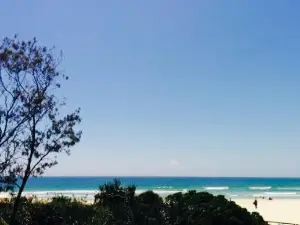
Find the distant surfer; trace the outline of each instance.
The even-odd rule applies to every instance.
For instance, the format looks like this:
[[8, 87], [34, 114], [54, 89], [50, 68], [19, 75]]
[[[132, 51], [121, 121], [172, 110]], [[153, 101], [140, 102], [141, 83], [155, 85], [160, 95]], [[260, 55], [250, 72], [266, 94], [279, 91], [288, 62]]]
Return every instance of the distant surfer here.
[[256, 209], [257, 209], [257, 205], [258, 205], [257, 199], [255, 199], [253, 203]]

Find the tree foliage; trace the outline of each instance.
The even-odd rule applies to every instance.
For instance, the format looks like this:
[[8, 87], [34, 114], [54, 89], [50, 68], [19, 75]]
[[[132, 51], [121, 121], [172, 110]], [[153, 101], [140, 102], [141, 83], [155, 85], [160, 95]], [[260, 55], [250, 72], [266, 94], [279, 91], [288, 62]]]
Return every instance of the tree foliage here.
[[13, 39], [5, 38], [0, 48], [0, 101], [1, 105], [0, 112], [0, 146], [1, 150], [0, 157], [0, 173], [2, 189], [7, 189], [16, 186], [18, 187], [18, 193], [14, 207], [12, 218], [14, 217], [19, 204], [21, 194], [25, 187], [27, 181], [30, 176], [35, 176], [42, 175], [46, 169], [51, 167], [57, 164], [57, 154], [63, 152], [70, 154], [70, 148], [80, 141], [81, 131], [76, 131], [75, 126], [81, 122], [79, 108], [69, 114], [62, 114], [61, 109], [66, 103], [63, 98], [61, 100], [57, 94], [56, 90], [61, 87], [60, 81], [69, 79], [64, 74], [60, 72], [58, 67], [61, 59], [54, 57], [53, 48], [50, 49], [44, 46], [40, 46], [35, 38], [27, 42], [21, 41], [15, 36]]
[[109, 182], [103, 185], [100, 185], [99, 189], [99, 193], [95, 195], [95, 204], [104, 209], [109, 211], [113, 215], [112, 219], [114, 222], [114, 224], [129, 224], [133, 219], [133, 213], [132, 209], [134, 208], [135, 200], [135, 193], [136, 187], [134, 186], [123, 187], [118, 179], [116, 179], [111, 182]]

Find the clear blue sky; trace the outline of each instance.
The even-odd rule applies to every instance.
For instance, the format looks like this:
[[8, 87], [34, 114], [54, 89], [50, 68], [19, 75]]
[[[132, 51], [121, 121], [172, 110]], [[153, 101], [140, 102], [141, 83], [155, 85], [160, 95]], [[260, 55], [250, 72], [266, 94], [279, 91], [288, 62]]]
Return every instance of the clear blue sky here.
[[170, 0], [156, 0], [146, 1], [136, 0], [120, 1], [80, 0], [24, 1], [10, 0], [1, 2], [0, 16], [1, 24], [1, 37], [8, 36], [18, 33], [21, 38], [27, 39], [36, 36], [42, 45], [55, 46], [64, 51], [65, 58], [62, 67], [71, 80], [63, 87], [64, 95], [68, 98], [70, 109], [78, 106], [82, 108], [83, 123], [81, 127], [84, 133], [82, 141], [74, 150], [71, 157], [60, 156], [60, 164], [45, 174], [50, 175], [128, 175], [223, 176], [300, 176], [300, 1], [262, 0], [243, 1], [237, 0], [192, 0], [188, 1]]

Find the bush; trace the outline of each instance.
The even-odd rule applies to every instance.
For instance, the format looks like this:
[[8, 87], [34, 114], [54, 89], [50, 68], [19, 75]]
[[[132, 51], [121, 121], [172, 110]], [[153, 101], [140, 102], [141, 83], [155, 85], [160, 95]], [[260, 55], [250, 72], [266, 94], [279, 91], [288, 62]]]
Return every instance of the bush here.
[[191, 191], [185, 194], [179, 193], [167, 197], [166, 201], [167, 205], [166, 209], [166, 213], [168, 216], [168, 224], [192, 224], [215, 225], [221, 224], [224, 225], [268, 225], [262, 218], [259, 214], [251, 214], [245, 209], [239, 206], [233, 202], [228, 200], [223, 196], [214, 196], [206, 192], [196, 193], [196, 191]]
[[[158, 195], [151, 191], [145, 192], [139, 195], [135, 195], [135, 186], [123, 187], [118, 179], [100, 186], [99, 193], [95, 196], [95, 200], [94, 204], [86, 204], [71, 198], [61, 196], [57, 196], [47, 203], [29, 201], [23, 198], [21, 206], [17, 216], [17, 225], [200, 225], [268, 225], [258, 213], [250, 213], [245, 209], [228, 200], [223, 196], [214, 196], [206, 192], [202, 192], [190, 191], [186, 193], [177, 193], [169, 196], [164, 200]], [[0, 202], [0, 219], [0, 225], [5, 225], [9, 218], [11, 211], [12, 205], [10, 201]]]
[[134, 193], [136, 187], [130, 186], [126, 188], [122, 186], [120, 181], [114, 179], [114, 182], [110, 182], [100, 187], [99, 192], [95, 197], [95, 201], [99, 206], [109, 211], [111, 217], [110, 224], [121, 224], [144, 225], [152, 224], [153, 225], [194, 225], [198, 224], [209, 225], [268, 225], [258, 213], [251, 214], [247, 210], [228, 200], [223, 196], [214, 196], [206, 192], [197, 192], [194, 190], [184, 194], [180, 192], [169, 196], [163, 201], [161, 197], [151, 191], [148, 191], [137, 196]]
[[[40, 202], [35, 202], [29, 201], [24, 198], [22, 199], [22, 203], [18, 212], [16, 220], [16, 225], [69, 225], [73, 224], [84, 225], [88, 225], [89, 218], [91, 218], [96, 215], [96, 208], [92, 205], [88, 205], [72, 199], [70, 198], [60, 196], [53, 198], [51, 202], [46, 203]], [[12, 206], [11, 202], [0, 203], [0, 210], [1, 216], [4, 221], [9, 221]]]

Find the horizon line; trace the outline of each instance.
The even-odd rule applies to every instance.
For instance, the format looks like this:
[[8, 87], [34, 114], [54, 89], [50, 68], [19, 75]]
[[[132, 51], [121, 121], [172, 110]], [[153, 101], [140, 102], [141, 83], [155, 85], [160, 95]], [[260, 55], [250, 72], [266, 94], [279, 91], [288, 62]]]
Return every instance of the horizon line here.
[[260, 178], [264, 179], [275, 178], [286, 179], [284, 178], [293, 179], [300, 179], [300, 176], [183, 176], [165, 175], [161, 176], [157, 175], [48, 175], [46, 176], [41, 176], [36, 178], [40, 178], [47, 177], [52, 178], [59, 178], [57, 177], [66, 178], [83, 178], [87, 177], [94, 178], [140, 178]]

